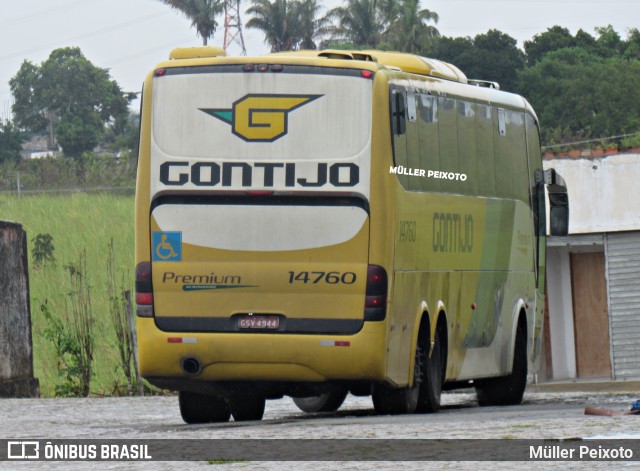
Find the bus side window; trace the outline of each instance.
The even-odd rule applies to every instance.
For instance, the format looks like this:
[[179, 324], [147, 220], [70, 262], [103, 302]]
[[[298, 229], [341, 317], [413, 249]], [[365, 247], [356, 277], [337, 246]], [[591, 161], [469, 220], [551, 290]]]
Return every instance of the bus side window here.
[[409, 122], [415, 122], [417, 118], [417, 107], [416, 94], [413, 92], [407, 92], [407, 117]]
[[406, 117], [405, 94], [402, 90], [393, 90], [391, 98], [391, 117], [392, 133], [395, 135], [403, 135], [406, 131], [406, 123], [405, 121]]
[[458, 193], [474, 195], [478, 193], [477, 148], [476, 109], [476, 105], [470, 102], [459, 100], [457, 104], [458, 108], [458, 139], [459, 161], [459, 171], [468, 177], [464, 182], [456, 182]]
[[[438, 102], [437, 98], [431, 95], [421, 94], [419, 102], [419, 114], [420, 168], [427, 170], [436, 170], [440, 169], [440, 148], [438, 134], [438, 123], [437, 119], [438, 107]], [[426, 191], [436, 191], [440, 189], [440, 180], [432, 178], [421, 178], [422, 189]]]
[[[394, 165], [409, 168], [408, 159], [407, 141], [406, 104], [406, 94], [405, 90], [399, 89], [392, 89], [391, 94], [391, 119], [393, 151]], [[402, 173], [397, 176], [398, 180], [404, 188], [408, 189], [409, 178], [413, 178], [406, 175], [406, 173]]]
[[[438, 112], [438, 122], [440, 153], [440, 168], [434, 169], [435, 170], [447, 172], [459, 172], [459, 166], [458, 132], [457, 113], [457, 101], [451, 98], [439, 97]], [[447, 184], [448, 191], [451, 191], [451, 186]]]
[[494, 143], [492, 109], [489, 105], [483, 104], [476, 104], [476, 138], [477, 160], [477, 173], [479, 194], [483, 196], [496, 196], [495, 181], [495, 172]]
[[[421, 165], [419, 124], [417, 121], [417, 97], [416, 93], [412, 91], [407, 91], [407, 111], [406, 134], [407, 167], [415, 171], [419, 170]], [[413, 175], [409, 175], [406, 188], [413, 191], [422, 191], [423, 177]]]
[[514, 166], [512, 154], [513, 150], [513, 143], [511, 139], [507, 137], [509, 133], [508, 128], [512, 126], [509, 122], [509, 116], [506, 109], [493, 108], [494, 116], [494, 146], [496, 195], [500, 197], [510, 198], [514, 198], [514, 183], [513, 179], [514, 171]]

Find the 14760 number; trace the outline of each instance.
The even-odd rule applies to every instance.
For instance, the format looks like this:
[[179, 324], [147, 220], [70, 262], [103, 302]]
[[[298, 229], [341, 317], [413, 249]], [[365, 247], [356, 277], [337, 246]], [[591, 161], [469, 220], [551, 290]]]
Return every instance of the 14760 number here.
[[298, 282], [306, 284], [316, 284], [320, 283], [335, 284], [354, 284], [357, 278], [356, 274], [352, 272], [346, 272], [342, 273], [338, 272], [297, 272], [289, 271], [289, 283], [292, 284]]

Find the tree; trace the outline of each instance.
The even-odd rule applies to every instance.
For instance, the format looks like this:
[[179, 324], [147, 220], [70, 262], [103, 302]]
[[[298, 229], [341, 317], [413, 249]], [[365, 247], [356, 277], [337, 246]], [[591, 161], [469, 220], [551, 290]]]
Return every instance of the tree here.
[[297, 35], [299, 40], [298, 49], [316, 49], [317, 45], [316, 41], [327, 32], [328, 20], [326, 16], [321, 17], [320, 12], [322, 8], [317, 0], [302, 0], [296, 3]]
[[122, 151], [129, 151], [132, 156], [137, 156], [139, 149], [139, 142], [140, 136], [139, 132], [140, 122], [140, 114], [136, 111], [130, 110], [126, 121], [122, 121], [123, 125], [121, 129], [110, 128], [105, 136], [110, 149], [117, 152]]
[[247, 9], [247, 13], [254, 16], [246, 23], [247, 27], [261, 30], [265, 36], [265, 43], [269, 44], [272, 52], [302, 49], [317, 49], [316, 40], [323, 35], [326, 29], [327, 19], [319, 16], [322, 7], [317, 0], [252, 0], [253, 5]]
[[192, 22], [191, 25], [196, 28], [197, 33], [202, 39], [204, 45], [208, 45], [208, 39], [213, 36], [217, 28], [218, 24], [215, 18], [223, 12], [224, 8], [224, 0], [159, 0], [163, 3], [179, 11]]
[[252, 0], [253, 5], [245, 12], [254, 16], [246, 23], [246, 27], [261, 30], [265, 36], [265, 42], [271, 46], [271, 52], [278, 52], [282, 51], [293, 50], [297, 40], [294, 30], [295, 28], [295, 8], [292, 8], [292, 2], [287, 0]]
[[624, 44], [619, 34], [615, 31], [611, 25], [604, 27], [596, 27], [595, 29], [598, 35], [596, 42], [599, 54], [603, 57], [621, 56], [624, 51]]
[[526, 55], [528, 64], [533, 65], [541, 60], [547, 53], [561, 49], [576, 46], [576, 38], [573, 37], [568, 29], [557, 25], [547, 29], [547, 31], [536, 35], [530, 40], [524, 42], [524, 48]]
[[525, 64], [525, 56], [520, 49], [517, 48], [517, 41], [508, 35], [494, 29], [486, 33], [477, 35], [474, 40], [474, 44], [476, 49], [476, 58], [472, 78], [477, 78], [499, 82], [502, 89], [512, 91], [517, 91], [517, 80], [518, 72], [524, 68]]
[[517, 91], [518, 81], [518, 73], [525, 65], [525, 56], [517, 47], [517, 40], [497, 30], [491, 30], [486, 33], [478, 35], [474, 38], [451, 38], [443, 37], [434, 42], [429, 54], [439, 59], [452, 63], [461, 69], [469, 78], [486, 80], [498, 82], [503, 90]]
[[625, 43], [625, 50], [623, 54], [623, 57], [628, 60], [637, 59], [635, 60], [640, 60], [640, 32], [637, 28], [633, 28], [629, 31], [627, 40]]
[[640, 122], [640, 61], [615, 57], [605, 58], [580, 48], [565, 48], [547, 54], [534, 66], [521, 71], [519, 77], [519, 88], [521, 93], [528, 98], [539, 116], [542, 127], [542, 139], [544, 144], [548, 145], [592, 139], [599, 139], [639, 131]]
[[9, 121], [0, 124], [0, 163], [9, 162], [19, 162], [21, 158], [20, 153], [22, 146], [22, 144], [25, 140], [24, 135]]
[[14, 100], [12, 111], [15, 120], [21, 127], [32, 130], [41, 130], [46, 128], [47, 122], [44, 115], [43, 110], [39, 105], [42, 101], [39, 95], [41, 90], [38, 84], [40, 80], [40, 68], [25, 59], [16, 75], [9, 82]]
[[420, 0], [401, 0], [397, 7], [395, 17], [384, 36], [386, 45], [391, 49], [414, 54], [422, 54], [429, 40], [439, 37], [439, 32], [434, 25], [427, 24], [431, 22], [437, 24], [439, 19], [438, 14], [427, 9], [420, 10]]
[[328, 18], [332, 19], [337, 23], [330, 29], [332, 36], [332, 40], [339, 43], [350, 43], [359, 48], [377, 48], [381, 44], [383, 36], [390, 24], [397, 10], [397, 4], [392, 0], [347, 0], [346, 6], [335, 7], [328, 14]]
[[135, 94], [123, 92], [117, 83], [111, 79], [107, 70], [96, 67], [84, 57], [79, 48], [62, 48], [53, 51], [48, 58], [39, 67], [25, 60], [18, 72], [9, 82], [15, 101], [12, 109], [16, 124], [22, 128], [34, 132], [42, 131], [44, 123], [52, 133], [59, 134], [59, 141], [67, 155], [77, 158], [81, 157], [82, 153], [93, 148], [104, 131], [105, 125], [110, 124], [118, 128], [128, 115], [128, 106]]
[[84, 152], [92, 149], [98, 144], [102, 131], [104, 125], [97, 113], [93, 111], [84, 111], [73, 113], [65, 114], [58, 125], [56, 129], [58, 140], [66, 156], [79, 160]]

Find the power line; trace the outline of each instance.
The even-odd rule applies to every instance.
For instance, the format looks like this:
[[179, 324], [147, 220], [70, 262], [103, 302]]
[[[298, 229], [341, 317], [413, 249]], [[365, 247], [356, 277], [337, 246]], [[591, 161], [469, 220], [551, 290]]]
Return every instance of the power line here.
[[185, 42], [195, 37], [191, 34], [189, 37], [185, 37], [178, 40], [174, 40], [170, 42], [152, 48], [137, 52], [133, 54], [127, 56], [121, 57], [113, 61], [107, 63], [106, 67], [110, 68], [111, 67], [116, 66], [134, 59], [147, 54], [155, 52], [172, 47], [176, 47]]
[[77, 36], [73, 37], [21, 51], [2, 56], [0, 56], [0, 61], [11, 59], [50, 48], [54, 45], [88, 38], [113, 31], [120, 29], [159, 17], [168, 14], [170, 11], [162, 11], [130, 20], [114, 25]]
[[625, 134], [613, 136], [603, 137], [586, 140], [577, 141], [551, 145], [547, 146], [542, 146], [543, 150], [556, 148], [576, 145], [597, 142], [606, 141], [624, 138], [633, 136], [640, 135], [640, 131], [635, 133]]
[[49, 16], [49, 15], [68, 10], [78, 5], [85, 6], [104, 0], [78, 0], [78, 1], [61, 6], [45, 10], [37, 11], [39, 12], [7, 20], [0, 22], [0, 27], [4, 27], [17, 25], [33, 19]]

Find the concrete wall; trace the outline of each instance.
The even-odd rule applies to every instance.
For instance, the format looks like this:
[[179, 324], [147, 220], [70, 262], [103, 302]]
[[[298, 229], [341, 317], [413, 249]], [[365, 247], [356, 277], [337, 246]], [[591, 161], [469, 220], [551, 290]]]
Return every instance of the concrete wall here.
[[549, 312], [549, 328], [551, 347], [553, 379], [556, 380], [576, 378], [576, 367], [571, 279], [570, 272], [569, 249], [565, 247], [557, 247], [549, 246], [547, 250], [547, 284], [548, 288], [547, 297]]
[[27, 242], [26, 234], [21, 225], [14, 223], [0, 221], [0, 397], [39, 397], [39, 384], [37, 379], [33, 378], [33, 359], [28, 275]]
[[640, 215], [637, 204], [640, 199], [640, 186], [637, 181], [640, 174], [640, 153], [627, 153], [600, 157], [580, 158], [559, 158], [543, 160], [544, 169], [555, 168], [565, 180], [568, 188], [570, 213], [569, 230], [571, 234], [583, 234], [625, 231], [637, 231], [640, 227]]

